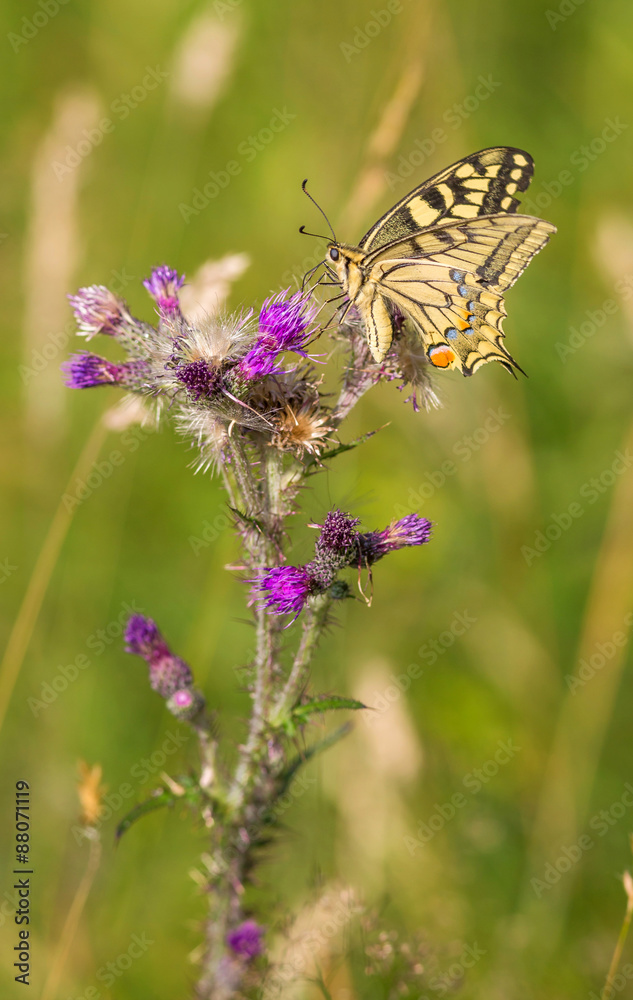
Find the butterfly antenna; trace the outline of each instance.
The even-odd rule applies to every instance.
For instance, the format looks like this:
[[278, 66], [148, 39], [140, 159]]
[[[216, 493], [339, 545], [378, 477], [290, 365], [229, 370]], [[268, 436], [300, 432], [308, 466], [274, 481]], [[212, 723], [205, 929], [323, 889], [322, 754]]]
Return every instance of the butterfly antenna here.
[[322, 234], [315, 234], [307, 231], [304, 226], [299, 227], [299, 231], [302, 235], [306, 235], [320, 239], [324, 239], [329, 240], [329, 237]]
[[[333, 228], [327, 216], [321, 207], [307, 190], [306, 186], [307, 184], [307, 179], [305, 179], [302, 184], [302, 190], [312, 202], [325, 220], [335, 242], [337, 242]], [[299, 230], [303, 232], [303, 227]], [[311, 236], [315, 234], [307, 234]]]

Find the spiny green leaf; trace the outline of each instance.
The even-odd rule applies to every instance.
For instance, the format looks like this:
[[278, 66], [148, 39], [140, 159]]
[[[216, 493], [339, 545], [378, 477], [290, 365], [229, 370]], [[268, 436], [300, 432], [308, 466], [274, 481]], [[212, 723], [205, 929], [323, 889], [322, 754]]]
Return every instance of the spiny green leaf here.
[[240, 521], [247, 526], [253, 528], [260, 534], [264, 531], [261, 522], [255, 518], [250, 516], [229, 504], [228, 505], [229, 510], [234, 514], [238, 521]]
[[386, 424], [381, 427], [367, 432], [359, 437], [348, 443], [341, 443], [327, 451], [322, 453], [316, 458], [312, 458], [307, 464], [308, 470], [313, 466], [322, 465], [325, 461], [348, 451], [352, 450], [369, 439], [389, 424]]
[[117, 826], [115, 833], [117, 842], [122, 836], [136, 821], [149, 813], [173, 804], [176, 800], [176, 796], [162, 787], [155, 790], [151, 797], [143, 802], [139, 803], [130, 810]]
[[295, 706], [292, 713], [292, 718], [300, 724], [310, 716], [314, 714], [321, 714], [328, 711], [345, 709], [352, 710], [367, 709], [368, 706], [357, 700], [352, 698], [340, 696], [325, 696]]
[[281, 777], [280, 796], [286, 790], [298, 769], [319, 753], [327, 749], [335, 744], [350, 732], [353, 726], [350, 721], [345, 724], [304, 750], [302, 754], [294, 758], [290, 762]]
[[134, 806], [121, 821], [116, 828], [115, 837], [117, 842], [122, 836], [137, 820], [150, 813], [167, 806], [171, 806], [180, 801], [194, 802], [198, 801], [203, 793], [195, 779], [190, 776], [182, 776], [177, 779], [177, 783], [183, 790], [181, 795], [162, 786], [156, 789], [148, 799]]

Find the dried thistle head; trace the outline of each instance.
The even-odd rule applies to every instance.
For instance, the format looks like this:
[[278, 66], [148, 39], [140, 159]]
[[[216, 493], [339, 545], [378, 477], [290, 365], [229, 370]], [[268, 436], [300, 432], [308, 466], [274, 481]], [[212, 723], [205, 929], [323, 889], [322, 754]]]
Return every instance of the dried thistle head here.
[[289, 403], [274, 415], [273, 421], [275, 429], [271, 441], [272, 445], [282, 451], [289, 451], [301, 458], [306, 453], [317, 458], [327, 444], [333, 428], [328, 424], [328, 414], [320, 408], [318, 402], [307, 401], [297, 407]]

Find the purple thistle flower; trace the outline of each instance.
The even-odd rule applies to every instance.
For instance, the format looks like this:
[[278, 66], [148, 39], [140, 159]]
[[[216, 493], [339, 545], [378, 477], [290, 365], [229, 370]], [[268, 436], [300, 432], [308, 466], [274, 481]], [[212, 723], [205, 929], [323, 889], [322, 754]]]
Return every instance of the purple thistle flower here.
[[262, 939], [265, 929], [256, 924], [254, 920], [246, 920], [227, 935], [227, 943], [234, 953], [238, 956], [249, 960], [258, 956], [263, 950], [263, 946]]
[[287, 298], [288, 290], [266, 300], [261, 309], [259, 318], [260, 340], [268, 342], [268, 350], [280, 352], [288, 350], [302, 352], [309, 335], [308, 328], [315, 318], [318, 307], [300, 291]]
[[197, 401], [202, 397], [209, 398], [220, 388], [222, 379], [219, 371], [210, 366], [206, 361], [200, 359], [180, 366], [175, 371], [175, 378], [183, 384], [192, 398]]
[[253, 346], [239, 363], [237, 369], [239, 378], [248, 381], [258, 381], [278, 370], [277, 363], [279, 354], [290, 350], [305, 357], [305, 347], [310, 335], [309, 327], [314, 319], [318, 307], [301, 292], [297, 292], [289, 298], [284, 298], [289, 294], [285, 291], [266, 300], [260, 312], [259, 321], [260, 335]]
[[113, 363], [99, 356], [86, 352], [80, 352], [72, 356], [60, 366], [66, 377], [65, 383], [67, 387], [83, 389], [103, 385], [115, 384], [130, 388], [137, 388], [145, 382], [148, 371], [148, 366], [146, 362], [139, 360], [118, 364]]
[[75, 295], [69, 295], [68, 298], [78, 323], [79, 329], [78, 333], [90, 339], [98, 334], [103, 334], [115, 336], [126, 321], [130, 318], [125, 305], [117, 296], [104, 286], [94, 285], [80, 288]]
[[153, 269], [149, 279], [144, 279], [143, 284], [146, 289], [155, 300], [161, 312], [175, 314], [181, 312], [177, 293], [184, 283], [185, 276], [179, 276], [177, 271], [165, 265], [161, 265]]
[[193, 678], [190, 668], [184, 661], [173, 654], [153, 620], [141, 615], [133, 615], [129, 619], [125, 634], [126, 651], [144, 658], [149, 665], [150, 686], [165, 699], [170, 699], [178, 692], [192, 688]]
[[273, 614], [293, 614], [296, 619], [303, 608], [313, 586], [313, 580], [306, 568], [285, 565], [268, 569], [262, 577], [253, 581], [253, 591], [267, 594], [261, 606]]
[[362, 555], [366, 563], [370, 565], [375, 562], [389, 552], [405, 547], [423, 545], [431, 539], [432, 524], [428, 519], [421, 517], [417, 514], [410, 514], [393, 522], [386, 528], [380, 531], [366, 533], [359, 536], [359, 542]]
[[236, 367], [239, 381], [259, 381], [277, 370], [276, 362], [277, 358], [277, 354], [259, 346], [260, 341], [257, 341], [256, 345], [244, 356]]

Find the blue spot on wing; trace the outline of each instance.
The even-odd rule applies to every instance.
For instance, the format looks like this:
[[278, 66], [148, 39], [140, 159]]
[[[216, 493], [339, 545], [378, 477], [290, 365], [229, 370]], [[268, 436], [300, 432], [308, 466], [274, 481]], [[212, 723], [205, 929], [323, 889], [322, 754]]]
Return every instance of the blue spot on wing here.
[[449, 339], [456, 339], [458, 336], [458, 331], [454, 328], [449, 328], [446, 332], [446, 337]]
[[457, 289], [458, 293], [461, 297], [467, 297], [469, 294], [469, 290], [467, 286], [463, 284], [459, 284]]
[[460, 283], [464, 280], [465, 276], [465, 272], [454, 268], [449, 270], [449, 275], [452, 280], [458, 283]]

